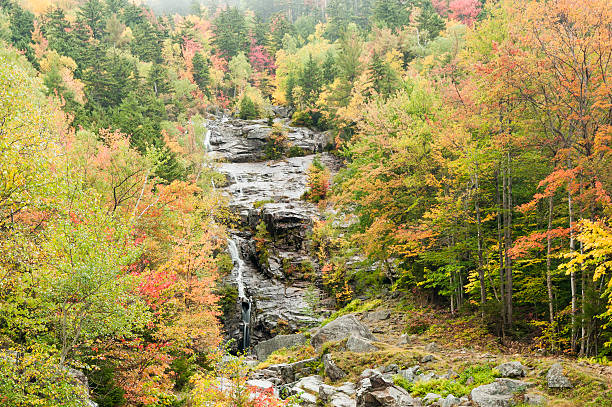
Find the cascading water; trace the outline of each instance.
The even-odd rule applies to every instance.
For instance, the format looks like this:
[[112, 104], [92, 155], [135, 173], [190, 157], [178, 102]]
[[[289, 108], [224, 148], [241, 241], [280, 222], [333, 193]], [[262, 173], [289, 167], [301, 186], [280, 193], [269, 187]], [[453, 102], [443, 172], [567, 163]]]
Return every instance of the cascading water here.
[[241, 305], [242, 315], [243, 334], [242, 341], [242, 349], [245, 350], [250, 346], [250, 330], [251, 308], [251, 303], [245, 292], [243, 277], [243, 273], [245, 265], [235, 240], [233, 239], [228, 239], [228, 248], [234, 264], [234, 270], [236, 270], [236, 280], [238, 291], [238, 299]]
[[211, 152], [212, 149], [210, 141], [211, 134], [211, 130], [209, 129], [207, 129], [203, 142], [204, 146], [206, 152]]

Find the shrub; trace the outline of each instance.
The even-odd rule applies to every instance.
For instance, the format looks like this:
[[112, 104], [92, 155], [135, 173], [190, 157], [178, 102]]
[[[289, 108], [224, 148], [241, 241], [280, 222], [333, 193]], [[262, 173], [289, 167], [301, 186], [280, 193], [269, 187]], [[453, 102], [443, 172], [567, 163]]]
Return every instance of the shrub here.
[[265, 154], [266, 158], [271, 159], [279, 159], [284, 155], [288, 148], [287, 138], [288, 138], [287, 134], [282, 125], [275, 124], [269, 136], [269, 139], [265, 147]]
[[303, 110], [297, 111], [293, 114], [291, 123], [293, 126], [308, 127], [315, 128], [321, 130], [325, 130], [329, 128], [329, 123], [325, 114], [318, 109], [310, 108]]
[[267, 246], [272, 239], [268, 231], [265, 223], [261, 220], [256, 228], [256, 232], [254, 236], [255, 245], [258, 258], [260, 266], [265, 267], [268, 265], [269, 259], [269, 251]]
[[304, 199], [316, 203], [326, 198], [330, 185], [330, 174], [328, 169], [323, 165], [318, 157], [315, 158], [307, 171], [307, 190], [304, 194]]
[[259, 115], [258, 109], [254, 103], [249, 97], [245, 95], [242, 99], [240, 105], [240, 111], [239, 118], [245, 120], [256, 119]]

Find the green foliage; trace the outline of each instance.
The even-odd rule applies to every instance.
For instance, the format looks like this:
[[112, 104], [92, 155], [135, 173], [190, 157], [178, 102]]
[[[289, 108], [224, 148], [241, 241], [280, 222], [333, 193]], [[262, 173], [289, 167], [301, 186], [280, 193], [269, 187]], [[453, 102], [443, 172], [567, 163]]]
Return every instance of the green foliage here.
[[235, 7], [229, 7], [220, 11], [214, 22], [214, 43], [221, 55], [229, 60], [240, 52], [248, 50], [248, 39], [246, 22], [243, 12]]
[[264, 148], [266, 159], [279, 159], [283, 157], [287, 151], [288, 145], [287, 139], [288, 137], [287, 133], [284, 128], [280, 125], [274, 125], [269, 135], [269, 138]]
[[[393, 379], [395, 384], [410, 392], [413, 396], [422, 397], [429, 393], [435, 393], [445, 397], [451, 394], [457, 397], [461, 397], [469, 394], [473, 388], [493, 382], [498, 373], [489, 365], [474, 365], [467, 368], [461, 373], [457, 379], [437, 379], [426, 381], [410, 382], [400, 375], [395, 375]], [[469, 385], [466, 383], [470, 381]]]
[[255, 119], [259, 117], [259, 113], [257, 108], [254, 103], [249, 97], [245, 95], [242, 99], [240, 105], [240, 112], [239, 117], [244, 120], [250, 120]]
[[233, 315], [236, 311], [236, 306], [238, 299], [238, 289], [235, 285], [229, 284], [219, 284], [215, 290], [215, 294], [219, 296], [219, 304], [221, 311], [225, 316], [229, 316]]
[[270, 234], [265, 223], [262, 219], [256, 227], [256, 232], [254, 236], [256, 250], [258, 257], [259, 264], [263, 267], [267, 267], [269, 260], [269, 251], [268, 246], [272, 239]]
[[216, 262], [219, 273], [223, 276], [225, 276], [229, 274], [232, 270], [234, 266], [233, 261], [230, 255], [224, 252], [220, 253], [216, 256]]
[[98, 361], [89, 363], [92, 367], [87, 376], [91, 388], [95, 390], [93, 397], [94, 401], [101, 407], [113, 407], [125, 403], [124, 390], [117, 386], [115, 382], [115, 367], [110, 361]]
[[272, 199], [268, 199], [264, 200], [261, 200], [257, 201], [253, 204], [253, 208], [258, 209], [264, 206], [265, 204], [270, 203], [274, 203], [274, 200]]
[[68, 373], [67, 369], [59, 367], [59, 361], [49, 348], [41, 345], [35, 345], [26, 349], [20, 349], [14, 352], [8, 351], [0, 351], [0, 401], [2, 405], [14, 407], [49, 406], [56, 406], [81, 407], [87, 396], [85, 389], [75, 383], [74, 379]]

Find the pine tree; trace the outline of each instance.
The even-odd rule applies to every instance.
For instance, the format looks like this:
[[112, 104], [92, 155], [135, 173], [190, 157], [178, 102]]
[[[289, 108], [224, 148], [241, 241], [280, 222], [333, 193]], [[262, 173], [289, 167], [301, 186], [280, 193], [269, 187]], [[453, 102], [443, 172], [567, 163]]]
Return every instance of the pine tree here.
[[89, 0], [82, 5], [77, 14], [79, 20], [90, 27], [92, 31], [93, 38], [100, 39], [102, 35], [105, 24], [104, 16], [105, 12], [103, 4], [98, 0]]
[[209, 66], [202, 54], [198, 52], [194, 56], [192, 60], [193, 70], [193, 75], [194, 81], [198, 86], [206, 95], [210, 95], [209, 87], [210, 77]]
[[323, 79], [322, 70], [313, 58], [311, 53], [308, 60], [300, 74], [298, 81], [299, 86], [302, 88], [305, 96], [305, 102], [310, 105], [313, 105], [316, 101], [322, 88]]
[[240, 106], [240, 119], [245, 120], [249, 120], [258, 118], [258, 112], [257, 108], [254, 103], [249, 97], [245, 95], [242, 100]]
[[230, 7], [220, 13], [214, 21], [214, 32], [215, 36], [213, 42], [221, 55], [229, 59], [235, 56], [241, 51], [248, 52], [249, 42], [247, 32], [246, 20], [242, 11], [234, 7]]

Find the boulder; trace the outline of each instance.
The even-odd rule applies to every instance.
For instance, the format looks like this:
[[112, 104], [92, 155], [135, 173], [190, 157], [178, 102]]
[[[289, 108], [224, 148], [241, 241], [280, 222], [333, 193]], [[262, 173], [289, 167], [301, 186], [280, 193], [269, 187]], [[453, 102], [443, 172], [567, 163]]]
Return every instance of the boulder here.
[[450, 407], [457, 406], [461, 403], [461, 399], [458, 398], [451, 394], [450, 394], [445, 398], [440, 400], [440, 403], [441, 407]]
[[370, 377], [363, 378], [360, 382], [356, 393], [357, 407], [380, 407], [384, 406], [393, 407], [405, 407], [417, 405], [417, 401], [411, 397], [407, 391], [394, 385], [392, 378], [382, 374], [375, 370], [367, 369], [362, 375], [366, 374]]
[[341, 393], [337, 393], [332, 396], [329, 402], [330, 407], [356, 407], [356, 400], [352, 399], [346, 395]]
[[513, 361], [511, 362], [503, 363], [496, 367], [502, 377], [510, 378], [525, 377], [526, 373], [526, 368], [518, 361]]
[[366, 314], [365, 319], [367, 321], [375, 322], [377, 321], [381, 321], [389, 319], [391, 315], [390, 311], [386, 310], [376, 310], [378, 311], [373, 311]]
[[278, 335], [269, 340], [259, 342], [254, 348], [255, 354], [260, 361], [266, 360], [269, 355], [278, 350], [284, 348], [290, 348], [296, 346], [300, 346], [305, 344], [306, 340], [305, 336], [302, 334], [294, 334], [290, 335]]
[[423, 398], [422, 400], [425, 405], [430, 405], [439, 400], [442, 399], [442, 396], [438, 394], [434, 393], [427, 393]]
[[499, 378], [495, 382], [477, 387], [472, 390], [471, 395], [472, 400], [478, 407], [509, 407], [516, 404], [515, 398], [515, 394], [523, 392], [532, 385], [528, 383], [517, 380], [503, 378]]
[[407, 334], [402, 334], [397, 344], [398, 345], [410, 345], [411, 343], [411, 339], [409, 335]]
[[356, 335], [351, 335], [347, 341], [346, 345], [346, 349], [352, 352], [359, 353], [375, 352], [379, 349], [368, 340]]
[[303, 405], [316, 405], [319, 394], [320, 386], [324, 384], [322, 378], [318, 375], [301, 378], [292, 388], [291, 393], [299, 396], [304, 403]]
[[421, 363], [425, 363], [432, 362], [435, 358], [434, 356], [430, 354], [431, 355], [426, 355], [421, 358]]
[[330, 354], [325, 354], [322, 358], [324, 369], [325, 374], [329, 379], [333, 381], [337, 381], [342, 379], [346, 377], [346, 373], [336, 365], [332, 358]]
[[376, 340], [368, 328], [361, 323], [353, 314], [349, 314], [340, 317], [317, 330], [311, 339], [311, 343], [318, 351], [324, 343], [331, 341], [339, 341], [347, 338], [352, 335], [365, 339], [372, 340]]
[[567, 377], [563, 373], [563, 366], [559, 363], [554, 363], [550, 368], [546, 376], [547, 382], [549, 388], [571, 388], [573, 387], [571, 383]]

